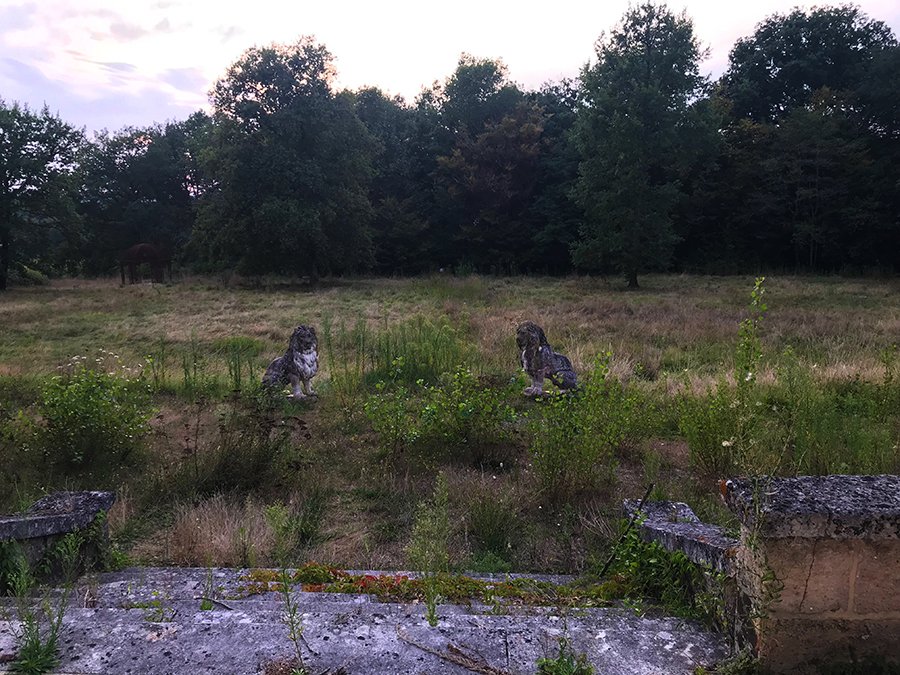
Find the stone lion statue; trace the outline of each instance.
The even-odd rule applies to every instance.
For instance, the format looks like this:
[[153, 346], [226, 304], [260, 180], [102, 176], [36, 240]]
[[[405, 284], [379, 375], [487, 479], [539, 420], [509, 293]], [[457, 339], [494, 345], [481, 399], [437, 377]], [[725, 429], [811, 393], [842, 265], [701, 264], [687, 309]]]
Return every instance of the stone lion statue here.
[[286, 353], [282, 356], [275, 359], [268, 365], [262, 380], [264, 386], [274, 389], [290, 384], [293, 398], [299, 399], [318, 395], [312, 390], [311, 380], [318, 372], [317, 335], [312, 326], [300, 325], [292, 333]]
[[564, 392], [577, 389], [577, 376], [569, 359], [563, 355], [555, 352], [550, 345], [542, 328], [531, 321], [525, 321], [519, 325], [517, 329], [516, 340], [520, 355], [520, 359], [523, 369], [532, 379], [532, 385], [523, 391], [527, 396], [536, 396], [542, 394], [544, 390], [543, 385], [545, 377]]

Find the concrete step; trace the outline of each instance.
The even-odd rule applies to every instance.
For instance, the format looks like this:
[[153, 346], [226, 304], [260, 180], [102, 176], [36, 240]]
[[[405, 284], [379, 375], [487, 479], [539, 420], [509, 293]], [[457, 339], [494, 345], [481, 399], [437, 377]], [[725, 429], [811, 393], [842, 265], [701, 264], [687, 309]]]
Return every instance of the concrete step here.
[[[709, 666], [725, 657], [725, 639], [697, 625], [668, 617], [641, 617], [624, 608], [573, 609], [488, 605], [477, 602], [438, 606], [439, 626], [428, 626], [423, 603], [384, 603], [369, 595], [293, 591], [304, 632], [303, 652], [310, 672], [318, 674], [328, 670], [373, 675], [474, 672], [515, 675], [535, 672], [538, 657], [555, 655], [560, 637], [570, 640], [575, 653], [585, 653], [598, 673], [630, 675], [691, 673], [697, 665]], [[81, 578], [73, 592], [60, 639], [61, 663], [58, 673], [85, 675], [109, 674], [192, 675], [211, 673], [249, 675], [261, 672], [267, 662], [290, 657], [293, 649], [284, 620], [284, 604], [280, 594], [272, 592], [249, 596], [242, 591], [244, 570], [181, 568], [145, 568]], [[15, 650], [16, 614], [7, 598], [0, 612], [0, 673]], [[199, 596], [211, 595], [221, 602], [211, 610], [201, 610]], [[569, 578], [535, 577], [539, 581], [565, 581]]]
[[[166, 602], [192, 601], [207, 597], [226, 602], [230, 605], [237, 603], [267, 603], [280, 605], [282, 601], [280, 592], [262, 590], [264, 585], [247, 580], [248, 570], [220, 568], [133, 568], [119, 572], [84, 576], [76, 583], [73, 594], [83, 606], [100, 607], [122, 607], [145, 606], [151, 603]], [[295, 583], [292, 587], [292, 595], [300, 602], [314, 602], [324, 605], [354, 603], [378, 602], [377, 596], [371, 595], [316, 592], [310, 593], [303, 590], [305, 584]], [[473, 577], [488, 583], [498, 583], [516, 579], [519, 584], [530, 582], [558, 585], [571, 582], [574, 577], [536, 575], [477, 575]], [[357, 572], [352, 571], [347, 574], [360, 575], [415, 578], [415, 573], [372, 571]], [[0, 605], [11, 603], [9, 599], [0, 598]], [[62, 592], [57, 588], [50, 593], [55, 596]], [[277, 583], [269, 586], [277, 588]]]
[[[627, 675], [691, 673], [697, 665], [709, 666], [725, 656], [723, 640], [693, 624], [663, 617], [643, 618], [625, 609], [588, 609], [569, 614], [549, 613], [533, 616], [459, 614], [440, 606], [438, 627], [427, 625], [423, 607], [384, 604], [381, 613], [363, 605], [347, 605], [346, 613], [308, 611], [302, 614], [305, 641], [304, 654], [312, 673], [342, 667], [349, 673], [388, 675], [431, 673], [470, 673], [474, 670], [453, 663], [452, 645], [484, 665], [505, 673], [535, 673], [537, 658], [554, 655], [559, 637], [570, 639], [574, 652], [586, 654], [598, 673]], [[62, 663], [58, 672], [85, 675], [123, 673], [190, 675], [204, 673], [255, 674], [269, 661], [291, 656], [291, 644], [280, 612], [268, 609], [251, 612], [222, 610], [179, 612], [164, 621], [149, 621], [142, 609], [72, 609], [67, 613], [60, 642]], [[0, 621], [0, 655], [12, 649], [11, 621]]]

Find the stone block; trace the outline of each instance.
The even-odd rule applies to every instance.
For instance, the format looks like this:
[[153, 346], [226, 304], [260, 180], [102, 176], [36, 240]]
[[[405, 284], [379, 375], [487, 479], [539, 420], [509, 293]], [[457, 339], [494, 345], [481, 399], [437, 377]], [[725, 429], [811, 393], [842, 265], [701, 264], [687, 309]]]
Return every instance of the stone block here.
[[[701, 522], [687, 504], [680, 502], [661, 501], [645, 503], [641, 509], [643, 520], [637, 528], [643, 541], [656, 541], [669, 551], [679, 551], [685, 554], [692, 562], [708, 566], [719, 572], [732, 573], [732, 564], [738, 544], [737, 540], [726, 535], [723, 528]], [[623, 507], [626, 515], [633, 516], [637, 511], [640, 502], [636, 500], [625, 500]]]
[[832, 475], [828, 476], [804, 476], [792, 478], [740, 478], [724, 481], [720, 487], [724, 499], [746, 527], [757, 531], [760, 536], [768, 538], [792, 537], [850, 539], [900, 539], [900, 475]]
[[853, 610], [860, 614], [868, 614], [892, 612], [900, 615], [900, 540], [885, 540], [866, 543], [860, 547], [858, 566], [856, 570], [854, 604]]
[[799, 675], [811, 675], [820, 673], [824, 667], [830, 668], [829, 672], [841, 672], [840, 665], [863, 661], [880, 662], [900, 666], [900, 618], [875, 621], [862, 620], [771, 617], [762, 622], [757, 644], [759, 657], [769, 671], [776, 673], [789, 673]]
[[[36, 565], [48, 562], [45, 557], [68, 533], [80, 531], [92, 525], [101, 514], [106, 514], [116, 500], [113, 492], [56, 492], [39, 499], [23, 514], [0, 517], [0, 542], [15, 542], [29, 564]], [[79, 557], [83, 564], [90, 565], [99, 557], [108, 537], [108, 529], [104, 526], [103, 530], [96, 533], [100, 537], [92, 537], [93, 541], [83, 541]], [[50, 564], [49, 571], [50, 578], [58, 577], [62, 573], [59, 561]]]
[[851, 579], [856, 563], [856, 553], [852, 544], [845, 540], [791, 538], [768, 540], [763, 543], [763, 548], [769, 568], [783, 587], [778, 601], [771, 606], [771, 611], [804, 614], [816, 614], [848, 610], [849, 604]]

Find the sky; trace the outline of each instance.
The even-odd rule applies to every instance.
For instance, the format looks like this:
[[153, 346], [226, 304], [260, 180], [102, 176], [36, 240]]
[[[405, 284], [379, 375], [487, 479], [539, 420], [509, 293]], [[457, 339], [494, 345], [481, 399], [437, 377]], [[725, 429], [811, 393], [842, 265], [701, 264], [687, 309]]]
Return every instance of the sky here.
[[[463, 51], [481, 58], [500, 58], [507, 65], [511, 79], [526, 88], [537, 88], [545, 81], [577, 76], [581, 67], [592, 58], [596, 38], [613, 27], [628, 7], [628, 0], [544, 0], [461, 0], [439, 3], [422, 0], [317, 0], [241, 0], [0, 0], [0, 98], [7, 102], [18, 101], [36, 109], [46, 104], [67, 122], [92, 131], [184, 119], [199, 108], [208, 109], [208, 90], [248, 47], [294, 42], [302, 35], [312, 35], [335, 56], [338, 87], [377, 86], [390, 95], [400, 94], [411, 102], [422, 89], [451, 75]], [[710, 52], [702, 70], [717, 77], [727, 65], [728, 52], [738, 38], [752, 34], [755, 25], [771, 14], [826, 3], [773, 0], [740, 1], [728, 0], [677, 0], [667, 3], [675, 11], [685, 10], [694, 22], [696, 34]], [[872, 18], [883, 20], [900, 35], [900, 3], [895, 0], [861, 0], [858, 5]]]

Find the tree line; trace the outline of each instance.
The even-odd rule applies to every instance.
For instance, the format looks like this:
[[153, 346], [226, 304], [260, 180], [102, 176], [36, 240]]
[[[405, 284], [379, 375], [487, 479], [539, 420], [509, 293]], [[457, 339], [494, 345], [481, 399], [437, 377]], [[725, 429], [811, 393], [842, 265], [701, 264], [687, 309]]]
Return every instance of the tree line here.
[[183, 121], [95, 134], [92, 139], [48, 111], [0, 101], [0, 289], [11, 275], [31, 269], [52, 273], [109, 274], [120, 251], [140, 241], [159, 244], [199, 271], [232, 269], [248, 275], [414, 274], [437, 269], [491, 273], [619, 273], [636, 286], [639, 274], [660, 269], [723, 273], [770, 269], [813, 271], [900, 270], [900, 48], [890, 28], [849, 5], [772, 15], [732, 47], [726, 72], [714, 82], [699, 71], [705, 53], [688, 17], [656, 4], [635, 5], [595, 45], [595, 56], [578, 77], [527, 91], [511, 81], [502, 61], [463, 54], [454, 72], [409, 103], [373, 88], [338, 91], [331, 53], [313, 39], [249, 49], [228, 69], [210, 91], [211, 113], [199, 111]]

